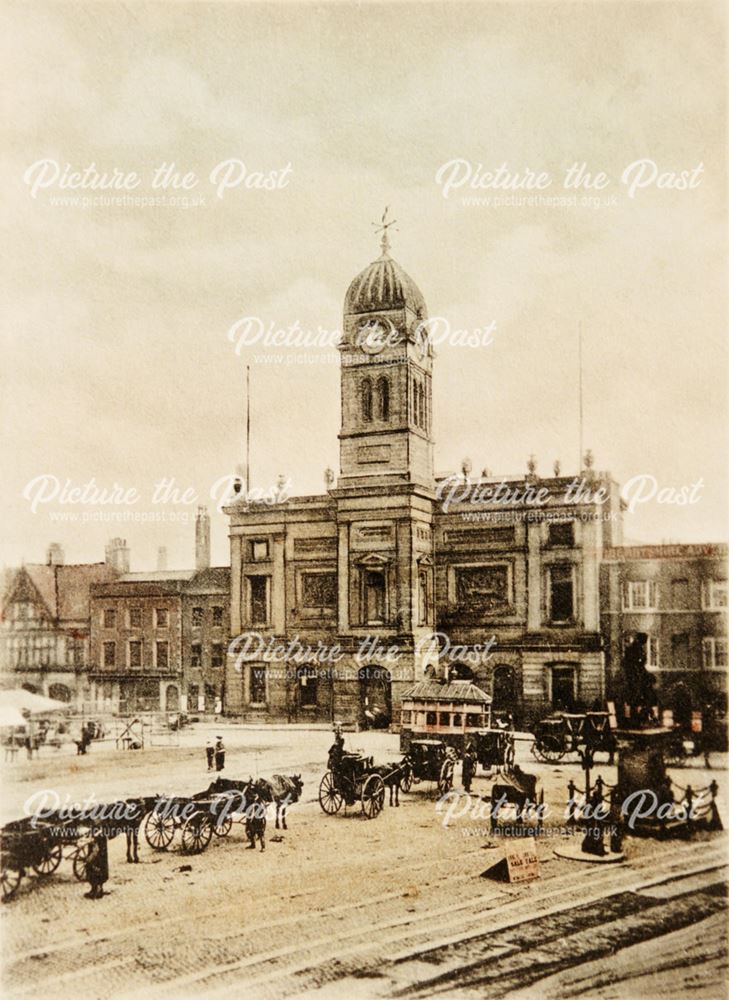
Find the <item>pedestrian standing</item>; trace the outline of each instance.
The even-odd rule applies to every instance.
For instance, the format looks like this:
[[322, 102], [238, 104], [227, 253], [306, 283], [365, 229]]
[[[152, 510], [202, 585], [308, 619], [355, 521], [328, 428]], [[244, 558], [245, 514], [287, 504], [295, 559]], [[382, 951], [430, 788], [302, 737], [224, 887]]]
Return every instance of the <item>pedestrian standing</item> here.
[[207, 769], [209, 772], [213, 770], [215, 753], [215, 748], [214, 743], [212, 739], [208, 739], [206, 746]]
[[470, 741], [465, 750], [462, 768], [462, 782], [464, 790], [469, 794], [471, 790], [471, 786], [476, 766], [476, 759]]
[[90, 885], [90, 891], [85, 894], [85, 898], [94, 899], [102, 898], [104, 894], [103, 884], [109, 879], [108, 852], [108, 842], [102, 828], [98, 827], [91, 832], [93, 838], [86, 864], [86, 879]]
[[218, 735], [214, 750], [215, 768], [218, 772], [224, 770], [225, 758], [225, 749], [222, 737]]

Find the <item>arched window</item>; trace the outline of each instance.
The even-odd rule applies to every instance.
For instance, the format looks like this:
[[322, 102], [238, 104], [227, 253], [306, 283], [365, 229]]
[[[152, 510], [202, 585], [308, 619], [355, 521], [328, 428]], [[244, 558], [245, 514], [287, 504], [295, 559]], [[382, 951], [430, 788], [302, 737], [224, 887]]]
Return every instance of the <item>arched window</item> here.
[[378, 418], [385, 421], [389, 420], [390, 410], [390, 398], [389, 381], [383, 377], [378, 380]]
[[373, 414], [373, 395], [372, 382], [370, 378], [365, 378], [362, 383], [361, 392], [362, 418], [364, 421], [371, 422]]

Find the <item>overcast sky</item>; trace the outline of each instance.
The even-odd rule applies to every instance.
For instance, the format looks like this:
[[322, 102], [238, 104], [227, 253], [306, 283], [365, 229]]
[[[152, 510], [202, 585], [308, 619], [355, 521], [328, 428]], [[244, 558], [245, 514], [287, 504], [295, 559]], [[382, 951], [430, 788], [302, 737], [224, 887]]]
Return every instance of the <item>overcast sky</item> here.
[[[249, 347], [237, 354], [228, 330], [243, 317], [257, 317], [265, 327], [338, 330], [347, 284], [379, 252], [371, 224], [389, 204], [398, 223], [391, 252], [422, 289], [431, 316], [445, 316], [454, 330], [494, 329], [486, 347], [439, 346], [434, 365], [436, 469], [457, 468], [464, 456], [498, 474], [523, 474], [531, 452], [545, 474], [559, 458], [564, 472], [576, 471], [579, 447], [577, 329], [584, 329], [584, 443], [619, 482], [654, 475], [658, 487], [691, 487], [698, 502], [681, 506], [646, 502], [625, 518], [625, 535], [636, 540], [724, 541], [727, 501], [725, 20], [722, 6], [699, 3], [420, 4], [416, 5], [42, 4], [5, 4], [2, 35], [5, 106], [3, 172], [5, 341], [2, 395], [5, 465], [0, 563], [42, 560], [48, 541], [60, 541], [70, 562], [102, 559], [105, 539], [120, 533], [131, 545], [133, 569], [154, 568], [157, 545], [168, 546], [170, 567], [191, 564], [195, 505], [151, 504], [153, 485], [165, 476], [207, 501], [211, 486], [243, 460], [245, 364], [252, 365], [252, 485], [267, 490], [283, 472], [296, 493], [322, 492], [327, 465], [338, 471], [339, 375], [335, 351]], [[563, 173], [576, 161], [610, 178], [598, 205], [500, 207], [464, 203], [464, 196], [504, 194], [460, 188], [445, 196], [436, 173], [453, 160], [552, 175], [548, 196], [564, 196]], [[200, 177], [187, 206], [58, 204], [58, 197], [99, 193], [30, 186], [42, 160], [140, 176], [134, 196], [159, 196], [150, 179], [163, 162]], [[40, 503], [34, 514], [23, 490], [41, 475], [136, 490], [141, 500], [125, 508]], [[661, 173], [697, 170], [693, 190], [646, 187], [630, 196], [621, 176], [630, 163], [652, 159]], [[218, 197], [210, 172], [230, 158], [244, 162], [247, 175], [277, 171], [277, 189], [231, 188]], [[228, 562], [226, 518], [212, 515], [214, 562]], [[165, 518], [154, 523], [101, 521], [126, 512]], [[62, 511], [78, 512], [77, 523], [51, 520]]]

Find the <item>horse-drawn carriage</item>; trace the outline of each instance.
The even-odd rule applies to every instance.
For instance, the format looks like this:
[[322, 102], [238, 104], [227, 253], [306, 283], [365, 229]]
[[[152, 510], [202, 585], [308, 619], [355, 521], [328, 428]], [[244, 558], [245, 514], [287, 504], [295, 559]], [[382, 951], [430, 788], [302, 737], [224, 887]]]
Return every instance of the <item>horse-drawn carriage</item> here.
[[600, 711], [592, 711], [581, 714], [573, 713], [563, 713], [542, 720], [534, 726], [535, 739], [531, 749], [533, 755], [539, 762], [556, 763], [566, 756], [572, 754], [581, 756], [586, 752], [593, 754], [599, 751], [607, 753], [611, 764], [616, 750], [616, 742], [609, 713]]
[[356, 753], [342, 753], [330, 756], [330, 767], [321, 780], [319, 792], [319, 802], [323, 811], [329, 815], [337, 814], [343, 805], [352, 807], [356, 802], [360, 802], [363, 815], [368, 819], [376, 817], [383, 809], [385, 797], [385, 784], [371, 757], [366, 757]]
[[201, 853], [209, 846], [213, 836], [224, 837], [230, 832], [234, 819], [244, 823], [251, 809], [259, 807], [263, 809], [272, 801], [265, 782], [239, 781], [219, 778], [205, 790], [190, 797], [159, 797], [147, 816], [144, 827], [145, 838], [153, 849], [163, 851], [169, 849], [178, 830], [183, 852], [189, 854]]
[[436, 783], [439, 794], [443, 795], [452, 788], [455, 763], [458, 758], [454, 749], [439, 739], [410, 740], [409, 748], [403, 759], [403, 770], [399, 786], [404, 793], [410, 791], [412, 784], [427, 781]]
[[513, 767], [515, 758], [515, 741], [513, 731], [503, 728], [478, 731], [474, 736], [473, 740], [477, 761], [485, 770], [509, 770]]
[[16, 892], [24, 876], [31, 868], [39, 877], [47, 877], [56, 871], [64, 857], [73, 862], [73, 872], [76, 878], [82, 881], [85, 877], [85, 861], [91, 847], [90, 826], [80, 824], [77, 820], [50, 814], [41, 820], [35, 817], [28, 817], [5, 825], [0, 832], [0, 862], [3, 901], [9, 900]]

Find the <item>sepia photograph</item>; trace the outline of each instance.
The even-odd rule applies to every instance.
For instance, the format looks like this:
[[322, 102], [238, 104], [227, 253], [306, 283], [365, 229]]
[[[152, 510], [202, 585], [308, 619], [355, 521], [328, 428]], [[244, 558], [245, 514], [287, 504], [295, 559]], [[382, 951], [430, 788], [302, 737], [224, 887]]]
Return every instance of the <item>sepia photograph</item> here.
[[729, 451], [727, 5], [714, 0], [6, 0], [0, 11], [3, 91], [2, 452], [0, 555], [0, 987], [8, 999], [99, 1000], [218, 998], [356, 1000], [726, 1000], [728, 993], [729, 756], [728, 689]]

